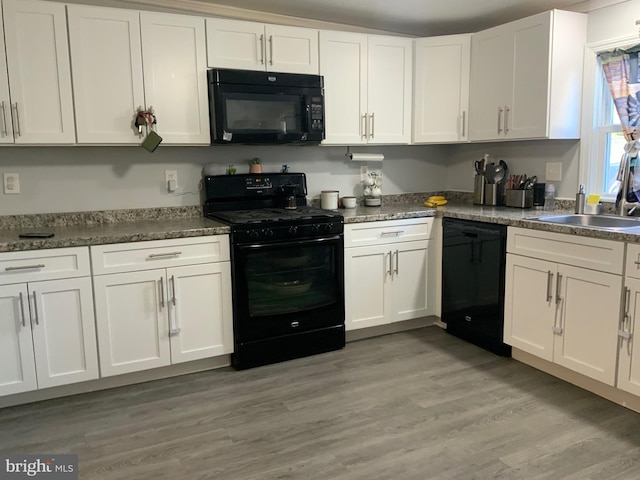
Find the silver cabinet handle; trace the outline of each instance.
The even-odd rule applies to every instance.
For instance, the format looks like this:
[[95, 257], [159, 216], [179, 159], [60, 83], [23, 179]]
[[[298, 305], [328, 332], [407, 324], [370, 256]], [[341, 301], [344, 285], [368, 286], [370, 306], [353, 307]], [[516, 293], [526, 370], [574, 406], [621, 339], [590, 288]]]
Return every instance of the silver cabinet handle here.
[[548, 271], [547, 286], [547, 290], [546, 301], [549, 302], [553, 299], [552, 298], [551, 287], [554, 274], [550, 271]]
[[164, 279], [162, 276], [159, 281], [160, 297], [160, 307], [163, 308], [165, 307], [164, 288]]
[[37, 302], [36, 293], [34, 290], [33, 295], [34, 313], [34, 317], [36, 325], [39, 325], [39, 317], [37, 307]]
[[176, 276], [172, 275], [171, 280], [172, 298], [172, 302], [175, 307], [176, 304], [176, 298], [175, 281], [175, 277]]
[[372, 113], [371, 115], [370, 113], [371, 130], [371, 134], [370, 138], [374, 138], [374, 130], [375, 122], [374, 113]]
[[[559, 305], [562, 301], [562, 299], [560, 295], [562, 275], [559, 272], [557, 277], [556, 292], [556, 305]], [[556, 322], [557, 322], [558, 313], [556, 308], [556, 315], [554, 319], [554, 321], [553, 332], [557, 334], [562, 334], [563, 330], [561, 326], [557, 326]]]
[[504, 131], [505, 135], [508, 134], [509, 130], [508, 123], [508, 117], [510, 110], [511, 109], [507, 106], [505, 106], [504, 123]]
[[260, 62], [263, 66], [265, 62], [265, 53], [264, 38], [264, 34], [261, 34], [260, 37]]
[[388, 253], [389, 257], [389, 268], [388, 272], [387, 272], [389, 276], [392, 276], [393, 274], [392, 258], [392, 254], [390, 250]]
[[640, 255], [639, 253], [638, 258], [634, 263], [637, 267], [638, 268], [640, 268]]
[[362, 116], [362, 122], [361, 120], [360, 125], [361, 131], [360, 129], [360, 134], [362, 138], [366, 138], [367, 132], [366, 124], [367, 120], [367, 115], [365, 114], [363, 115]]
[[[179, 325], [179, 320], [175, 309], [174, 307], [172, 317], [174, 324], [170, 329], [170, 335], [176, 335], [180, 333], [181, 329]], [[175, 276], [172, 275], [170, 282], [171, 286], [172, 298], [172, 303], [175, 308], [176, 302], [176, 295]]]
[[397, 276], [399, 273], [399, 252], [397, 249], [395, 252], [395, 268], [394, 272]]
[[270, 55], [270, 59], [269, 61], [270, 65], [273, 65], [273, 37], [271, 34], [269, 37]]
[[19, 115], [18, 106], [17, 102], [11, 105], [13, 121], [14, 125], [14, 134], [17, 136], [21, 136], [20, 122]]
[[22, 292], [19, 293], [20, 311], [21, 309], [22, 322], [21, 322], [23, 327], [26, 327], [26, 320], [24, 308], [24, 301]]
[[502, 107], [498, 107], [497, 133], [500, 134], [502, 133], [502, 115], [503, 111]]
[[38, 269], [45, 268], [45, 264], [35, 264], [35, 265], [15, 266], [6, 267], [4, 271], [13, 271], [31, 269]]
[[153, 254], [149, 254], [148, 257], [149, 258], [159, 258], [171, 256], [178, 256], [182, 254], [182, 252], [180, 251], [176, 251], [172, 252], [162, 253]]
[[8, 136], [8, 129], [6, 115], [6, 111], [5, 102], [3, 101], [1, 102], [0, 103], [0, 114], [2, 122], [2, 131], [0, 132], [2, 136]]
[[462, 113], [462, 132], [461, 137], [466, 137], [466, 111], [463, 110]]
[[365, 138], [369, 138], [369, 128], [370, 124], [369, 123], [368, 114], [365, 113], [364, 118], [365, 116]]
[[[631, 292], [629, 288], [625, 287], [625, 309], [624, 313], [623, 322], [627, 323], [626, 322], [630, 317], [629, 313], [630, 305], [630, 294]], [[624, 324], [623, 327], [624, 329]]]
[[382, 232], [381, 232], [380, 236], [383, 237], [391, 236], [398, 237], [405, 231], [401, 230], [396, 230], [398, 231]]

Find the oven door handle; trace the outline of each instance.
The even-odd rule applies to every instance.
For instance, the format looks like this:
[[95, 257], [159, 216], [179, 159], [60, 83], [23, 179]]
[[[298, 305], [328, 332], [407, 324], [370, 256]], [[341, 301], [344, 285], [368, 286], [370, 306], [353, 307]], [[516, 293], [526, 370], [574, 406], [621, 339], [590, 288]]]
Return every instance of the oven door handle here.
[[325, 237], [308, 239], [300, 239], [288, 241], [269, 242], [261, 243], [244, 243], [236, 244], [236, 247], [244, 249], [257, 249], [277, 247], [282, 248], [280, 247], [296, 246], [313, 245], [338, 241], [342, 241], [342, 234]]

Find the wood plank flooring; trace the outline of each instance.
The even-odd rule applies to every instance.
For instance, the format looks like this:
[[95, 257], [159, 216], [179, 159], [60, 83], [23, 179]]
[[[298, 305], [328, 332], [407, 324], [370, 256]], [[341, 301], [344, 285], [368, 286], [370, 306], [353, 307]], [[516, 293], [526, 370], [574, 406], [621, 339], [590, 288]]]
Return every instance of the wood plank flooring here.
[[0, 410], [0, 453], [78, 453], [81, 479], [179, 479], [264, 480], [279, 479], [330, 480], [391, 479], [404, 480], [527, 479], [607, 480], [640, 478], [640, 415], [515, 361], [499, 357], [449, 335], [436, 326], [350, 343], [344, 350], [240, 372], [229, 368]]

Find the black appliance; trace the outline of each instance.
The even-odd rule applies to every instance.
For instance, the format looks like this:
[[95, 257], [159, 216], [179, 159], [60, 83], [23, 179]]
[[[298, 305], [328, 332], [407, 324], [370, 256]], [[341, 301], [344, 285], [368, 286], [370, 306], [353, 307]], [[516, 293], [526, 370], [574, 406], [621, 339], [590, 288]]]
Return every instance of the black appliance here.
[[317, 144], [324, 139], [324, 119], [323, 76], [313, 75], [223, 69], [209, 69], [208, 74], [209, 104], [211, 136], [212, 143], [274, 144], [291, 143], [308, 143]]
[[444, 218], [443, 224], [442, 289], [442, 321], [447, 324], [447, 332], [473, 343], [499, 355], [511, 356], [511, 347], [503, 343], [505, 270], [506, 256], [506, 226], [472, 221]]
[[238, 370], [343, 348], [345, 344], [343, 257], [343, 217], [335, 212], [307, 206], [306, 176], [301, 173], [205, 176], [206, 201], [204, 207], [204, 215], [231, 226], [231, 245], [234, 345], [231, 364]]

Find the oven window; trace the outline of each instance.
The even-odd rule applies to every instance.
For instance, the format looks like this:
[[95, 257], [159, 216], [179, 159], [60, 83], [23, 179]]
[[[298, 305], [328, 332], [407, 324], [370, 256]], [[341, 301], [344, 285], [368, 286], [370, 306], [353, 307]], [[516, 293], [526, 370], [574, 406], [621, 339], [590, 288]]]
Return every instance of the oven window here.
[[275, 133], [279, 134], [298, 133], [302, 131], [301, 96], [288, 95], [242, 94], [225, 94], [226, 123], [225, 131], [232, 133]]
[[339, 300], [339, 283], [335, 266], [335, 245], [315, 245], [309, 246], [272, 247], [247, 253], [246, 262], [246, 270], [248, 285], [249, 314], [253, 317], [299, 312], [334, 304]]

